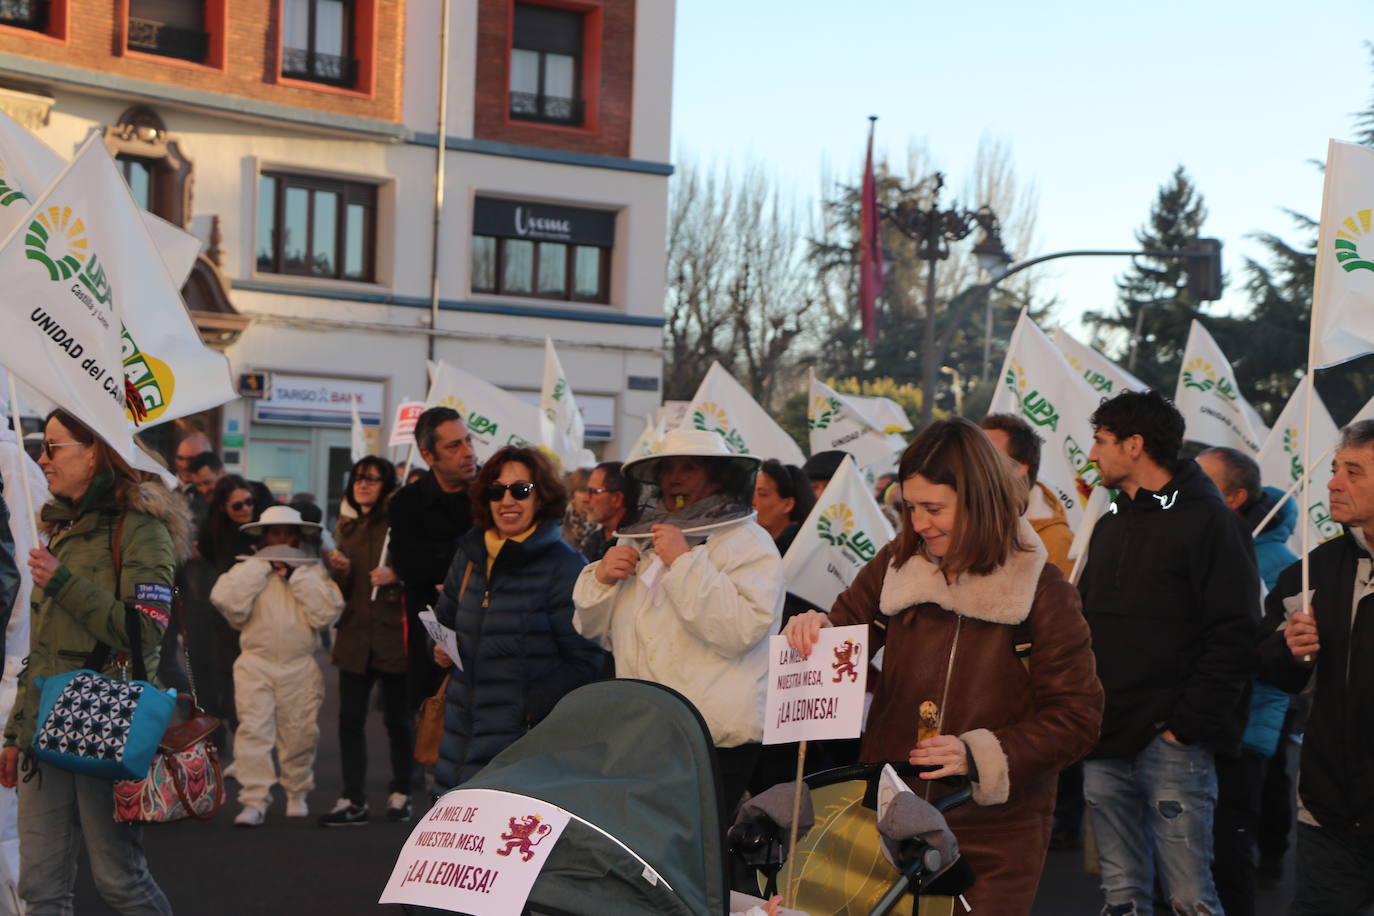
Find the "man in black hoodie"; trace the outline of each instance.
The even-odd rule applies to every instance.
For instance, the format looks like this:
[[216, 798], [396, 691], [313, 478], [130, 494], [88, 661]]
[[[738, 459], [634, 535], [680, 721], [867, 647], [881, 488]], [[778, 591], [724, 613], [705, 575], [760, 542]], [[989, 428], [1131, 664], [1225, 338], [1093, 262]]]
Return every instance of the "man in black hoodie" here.
[[1092, 417], [1094, 444], [1091, 454], [1106, 486], [1121, 491], [1093, 533], [1080, 586], [1106, 700], [1100, 741], [1085, 763], [1085, 792], [1098, 846], [1106, 914], [1152, 914], [1155, 864], [1173, 913], [1214, 914], [1221, 911], [1211, 874], [1213, 819], [1217, 790], [1213, 753], [1236, 752], [1247, 716], [1248, 683], [1257, 669], [1254, 647], [1259, 607], [1259, 581], [1252, 543], [1238, 515], [1226, 506], [1214, 485], [1193, 460], [1178, 460], [1185, 423], [1173, 404], [1155, 391], [1128, 391], [1102, 403]]
[[1346, 427], [1337, 446], [1328, 490], [1331, 518], [1345, 526], [1346, 533], [1316, 547], [1309, 553], [1309, 600], [1305, 609], [1298, 596], [1302, 589], [1300, 564], [1292, 565], [1282, 573], [1266, 601], [1266, 620], [1277, 623], [1287, 617], [1286, 625], [1261, 646], [1262, 676], [1295, 695], [1315, 676], [1315, 688], [1301, 752], [1297, 838], [1297, 888], [1289, 914], [1358, 914], [1374, 904], [1374, 567], [1370, 546], [1374, 541], [1374, 421], [1365, 420]]

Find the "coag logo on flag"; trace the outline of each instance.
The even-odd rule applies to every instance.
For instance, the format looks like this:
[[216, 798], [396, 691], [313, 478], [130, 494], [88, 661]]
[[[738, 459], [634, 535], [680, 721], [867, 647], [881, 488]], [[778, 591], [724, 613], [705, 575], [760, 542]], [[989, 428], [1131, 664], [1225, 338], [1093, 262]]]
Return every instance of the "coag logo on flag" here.
[[85, 223], [69, 206], [53, 205], [37, 216], [29, 225], [25, 239], [26, 257], [43, 265], [47, 270], [51, 280], [59, 282], [75, 277], [90, 295], [86, 295], [74, 286], [72, 291], [103, 324], [108, 327], [105, 317], [97, 312], [95, 305], [96, 301], [107, 310], [113, 310], [113, 297], [112, 288], [96, 253], [90, 252]]
[[856, 530], [854, 514], [844, 503], [835, 503], [824, 510], [817, 522], [817, 535], [824, 541], [848, 552], [861, 563], [865, 563], [876, 555], [878, 548], [873, 541], [863, 530]]
[[1354, 216], [1345, 218], [1340, 224], [1344, 228], [1336, 232], [1334, 242], [1335, 256], [1341, 267], [1348, 273], [1359, 269], [1374, 270], [1374, 262], [1361, 255], [1359, 247], [1359, 237], [1371, 230], [1371, 209], [1365, 209], [1357, 212]]
[[731, 451], [737, 454], [750, 454], [748, 447], [740, 433], [733, 427], [726, 411], [717, 403], [709, 401], [701, 404], [699, 408], [693, 411], [692, 418], [694, 428], [722, 435]]
[[1089, 459], [1089, 451], [1080, 446], [1072, 436], [1066, 436], [1063, 445], [1064, 455], [1073, 471], [1076, 491], [1085, 502], [1090, 497], [1093, 488], [1101, 483], [1101, 476], [1098, 467]]
[[0, 158], [0, 206], [8, 207], [16, 201], [28, 199], [22, 190], [14, 185], [8, 173], [6, 163]]
[[821, 396], [817, 396], [812, 398], [808, 406], [808, 427], [812, 430], [828, 428], [840, 411], [842, 406], [837, 399]]
[[174, 374], [166, 363], [148, 354], [141, 352], [126, 328], [121, 335], [121, 352], [126, 382], [133, 390], [129, 395], [136, 393], [143, 405], [142, 411], [126, 399], [126, 413], [131, 421], [138, 423], [157, 419], [165, 410], [172, 397], [175, 385]]
[[1028, 383], [1025, 371], [1019, 360], [1013, 357], [1009, 361], [1008, 370], [1004, 379], [1006, 386], [1015, 398], [1018, 405], [1027, 419], [1037, 426], [1046, 426], [1057, 432], [1060, 415], [1053, 404], [1037, 390], [1031, 389], [1027, 394]]

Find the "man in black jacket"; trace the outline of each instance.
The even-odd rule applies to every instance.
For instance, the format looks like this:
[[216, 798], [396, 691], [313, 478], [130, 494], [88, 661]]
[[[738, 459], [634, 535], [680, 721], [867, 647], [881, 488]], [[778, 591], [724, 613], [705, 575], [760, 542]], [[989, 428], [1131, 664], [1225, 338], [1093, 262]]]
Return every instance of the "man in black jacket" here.
[[1297, 888], [1289, 914], [1359, 914], [1374, 903], [1374, 571], [1370, 546], [1374, 541], [1374, 421], [1365, 420], [1344, 428], [1336, 451], [1328, 489], [1331, 518], [1346, 527], [1346, 534], [1321, 544], [1309, 553], [1309, 600], [1303, 608], [1300, 563], [1285, 569], [1266, 601], [1267, 620], [1288, 622], [1261, 646], [1262, 676], [1295, 695], [1305, 688], [1315, 671], [1315, 686], [1301, 753], [1297, 837]]
[[1085, 763], [1085, 793], [1098, 845], [1106, 914], [1152, 914], [1154, 867], [1174, 913], [1220, 913], [1211, 871], [1213, 819], [1217, 790], [1213, 753], [1238, 749], [1247, 713], [1248, 684], [1256, 669], [1254, 645], [1259, 607], [1259, 580], [1251, 541], [1238, 516], [1226, 506], [1213, 483], [1192, 460], [1178, 460], [1185, 424], [1174, 405], [1155, 391], [1127, 391], [1101, 404], [1091, 418], [1095, 442], [1091, 453], [1105, 485], [1121, 491], [1094, 531], [1080, 586], [1106, 700], [1100, 741]]
[[417, 614], [438, 602], [437, 586], [442, 586], [460, 537], [473, 526], [468, 489], [478, 470], [471, 436], [459, 414], [449, 407], [433, 407], [420, 414], [414, 432], [418, 450], [430, 469], [422, 478], [398, 490], [389, 506], [391, 533], [389, 554], [395, 570], [403, 582], [408, 624], [409, 700], [413, 709], [437, 690], [443, 674], [433, 660], [426, 631]]

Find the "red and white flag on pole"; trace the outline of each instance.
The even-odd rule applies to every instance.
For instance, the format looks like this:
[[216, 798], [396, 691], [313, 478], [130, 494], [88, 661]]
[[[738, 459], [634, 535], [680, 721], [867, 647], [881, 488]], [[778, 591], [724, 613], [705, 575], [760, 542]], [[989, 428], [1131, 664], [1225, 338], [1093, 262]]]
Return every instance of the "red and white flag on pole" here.
[[883, 285], [884, 265], [880, 232], [880, 214], [878, 206], [876, 183], [873, 167], [873, 118], [870, 122], [870, 129], [861, 194], [859, 273], [859, 307], [864, 335], [871, 344], [876, 340], [874, 320], [876, 299]]

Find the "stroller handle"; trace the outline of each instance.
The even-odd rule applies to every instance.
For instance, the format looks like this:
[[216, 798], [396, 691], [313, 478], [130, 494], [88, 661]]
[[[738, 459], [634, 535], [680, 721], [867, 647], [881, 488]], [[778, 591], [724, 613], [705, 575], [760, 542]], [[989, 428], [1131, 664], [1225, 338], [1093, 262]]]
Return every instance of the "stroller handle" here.
[[[897, 775], [904, 778], [913, 777], [922, 772], [930, 772], [941, 768], [936, 766], [918, 765], [896, 761], [883, 763], [853, 764], [816, 772], [805, 776], [804, 781], [811, 790], [838, 783], [858, 780], [869, 781], [875, 779], [881, 772], [884, 766], [892, 766]], [[930, 803], [942, 814], [972, 799], [971, 785], [966, 776], [952, 778], [960, 788]]]

